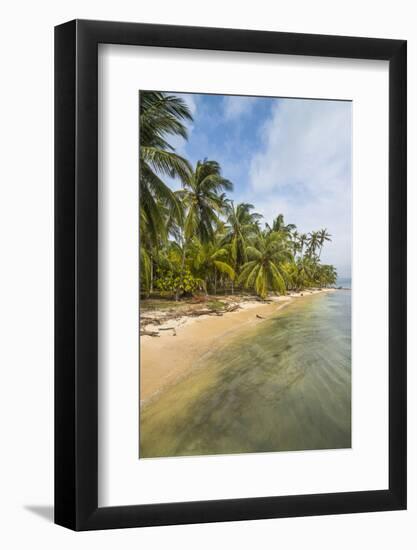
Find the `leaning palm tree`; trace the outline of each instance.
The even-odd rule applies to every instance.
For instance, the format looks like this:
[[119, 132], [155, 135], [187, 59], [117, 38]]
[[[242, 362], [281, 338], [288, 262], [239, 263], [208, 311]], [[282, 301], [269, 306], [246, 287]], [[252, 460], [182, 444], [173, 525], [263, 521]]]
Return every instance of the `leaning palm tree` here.
[[282, 266], [283, 262], [291, 260], [292, 255], [288, 247], [288, 242], [281, 232], [265, 232], [258, 235], [252, 246], [247, 247], [247, 252], [249, 261], [244, 264], [238, 280], [245, 288], [252, 289], [264, 300], [270, 290], [284, 294], [286, 290], [286, 285], [285, 281], [286, 275], [285, 271]]
[[189, 108], [181, 98], [161, 92], [142, 92], [140, 98], [140, 207], [147, 222], [146, 229], [153, 241], [157, 240], [159, 236], [166, 235], [166, 224], [161, 212], [160, 204], [167, 207], [180, 223], [182, 215], [181, 206], [175, 194], [163, 181], [163, 177], [178, 177], [182, 180], [190, 177], [191, 168], [187, 160], [175, 153], [174, 149], [166, 139], [177, 134], [187, 140], [187, 130], [185, 123], [192, 118]]

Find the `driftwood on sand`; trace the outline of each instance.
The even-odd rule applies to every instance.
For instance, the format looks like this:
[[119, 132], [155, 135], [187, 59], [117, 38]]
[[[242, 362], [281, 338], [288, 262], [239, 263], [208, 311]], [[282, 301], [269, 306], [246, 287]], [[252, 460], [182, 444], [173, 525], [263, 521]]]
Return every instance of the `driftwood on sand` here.
[[197, 310], [191, 310], [187, 312], [183, 312], [185, 316], [193, 317], [207, 315], [216, 315], [221, 316], [222, 312], [216, 310], [210, 309], [201, 309]]
[[241, 308], [240, 307], [239, 304], [231, 304], [231, 305], [222, 310], [208, 309], [209, 308], [199, 310], [195, 310], [187, 313], [184, 314], [190, 316], [212, 315], [221, 316], [225, 313], [232, 312], [237, 310]]
[[157, 331], [151, 331], [141, 330], [140, 332], [140, 336], [144, 336], [159, 337], [159, 332]]
[[143, 324], [154, 324], [158, 325], [161, 324], [161, 320], [155, 317], [149, 317], [141, 316], [140, 319], [141, 326]]
[[185, 310], [168, 312], [162, 317], [140, 316], [140, 323], [141, 327], [140, 336], [150, 336], [155, 337], [159, 336], [159, 331], [173, 330], [173, 336], [176, 336], [176, 332], [175, 327], [157, 327], [156, 330], [146, 330], [146, 325], [160, 325], [169, 321], [187, 317], [214, 316], [221, 316], [225, 313], [237, 311], [240, 307], [238, 303], [233, 303], [222, 309], [214, 309], [205, 307], [201, 309], [190, 308]]
[[173, 336], [177, 336], [176, 329], [175, 327], [160, 327], [159, 330], [162, 331], [172, 330], [173, 332]]

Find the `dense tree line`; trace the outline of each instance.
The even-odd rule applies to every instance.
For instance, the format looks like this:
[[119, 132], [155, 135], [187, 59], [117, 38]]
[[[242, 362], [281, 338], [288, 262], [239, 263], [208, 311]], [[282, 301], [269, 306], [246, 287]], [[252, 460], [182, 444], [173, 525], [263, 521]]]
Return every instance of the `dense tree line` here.
[[[179, 97], [157, 92], [142, 92], [140, 99], [140, 286], [142, 296], [149, 296], [156, 292], [179, 297], [199, 292], [216, 294], [246, 290], [264, 298], [271, 292], [282, 294], [289, 290], [301, 290], [308, 287], [325, 287], [336, 283], [337, 274], [334, 266], [322, 264], [320, 258], [324, 246], [331, 236], [326, 229], [299, 234], [294, 224], [285, 224], [283, 215], [279, 214], [271, 225], [262, 224], [262, 215], [256, 213], [253, 205], [246, 203], [235, 204], [226, 194], [233, 190], [233, 183], [223, 177], [219, 163], [213, 160], [203, 159], [194, 166], [177, 154], [169, 142], [170, 136], [180, 136], [187, 140], [186, 122], [192, 120], [192, 115], [185, 102]], [[173, 192], [164, 180], [167, 176], [180, 178], [182, 189]]]

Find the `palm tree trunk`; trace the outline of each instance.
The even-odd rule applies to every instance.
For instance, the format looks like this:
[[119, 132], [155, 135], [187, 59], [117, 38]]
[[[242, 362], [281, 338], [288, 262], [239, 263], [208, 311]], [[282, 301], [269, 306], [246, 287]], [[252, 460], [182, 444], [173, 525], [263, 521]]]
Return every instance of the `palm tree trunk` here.
[[150, 278], [149, 293], [150, 295], [153, 291], [153, 256], [154, 255], [150, 254]]
[[185, 262], [186, 252], [186, 246], [184, 241], [183, 245], [182, 258], [181, 266], [180, 281], [178, 286], [176, 290], [175, 301], [178, 301], [179, 299], [179, 295], [180, 287], [183, 281], [184, 271]]

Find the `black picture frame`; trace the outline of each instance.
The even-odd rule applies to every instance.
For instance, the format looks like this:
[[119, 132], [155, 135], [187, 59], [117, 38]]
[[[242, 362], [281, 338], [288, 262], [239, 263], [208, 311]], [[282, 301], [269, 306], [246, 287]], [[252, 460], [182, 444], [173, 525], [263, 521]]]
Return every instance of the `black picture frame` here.
[[[212, 28], [204, 28], [96, 21], [75, 20], [55, 27], [55, 523], [76, 530], [86, 530], [316, 515], [395, 510], [406, 509], [406, 41]], [[98, 45], [102, 43], [328, 57], [385, 60], [389, 61], [389, 489], [328, 494], [315, 494], [113, 507], [98, 507], [98, 287]]]

